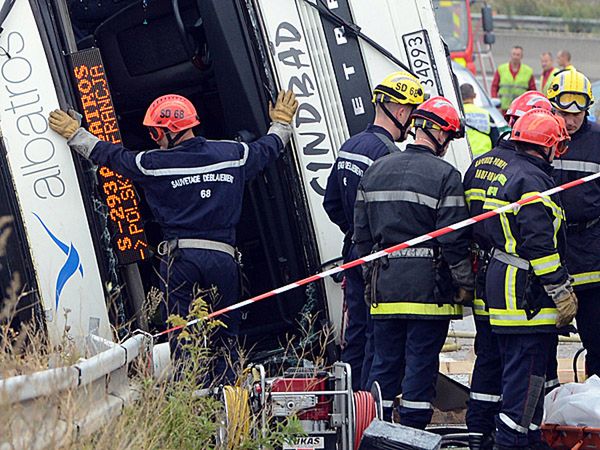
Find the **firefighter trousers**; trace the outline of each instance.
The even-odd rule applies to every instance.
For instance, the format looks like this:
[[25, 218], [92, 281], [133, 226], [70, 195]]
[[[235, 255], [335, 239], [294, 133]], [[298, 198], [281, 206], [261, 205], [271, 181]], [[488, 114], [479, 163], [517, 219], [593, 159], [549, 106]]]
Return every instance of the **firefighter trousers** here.
[[[161, 262], [161, 287], [166, 299], [168, 314], [177, 314], [185, 318], [189, 312], [193, 297], [195, 287], [206, 292], [200, 295], [213, 311], [230, 305], [239, 300], [239, 268], [237, 262], [229, 255], [220, 251], [199, 249], [177, 249], [170, 257], [165, 256]], [[234, 382], [235, 378], [232, 364], [238, 361], [238, 344], [237, 339], [241, 317], [238, 310], [219, 317], [225, 326], [217, 327], [211, 338], [211, 348], [216, 351], [212, 369], [201, 382], [207, 384], [224, 377], [224, 381]], [[182, 362], [191, 356], [184, 350], [175, 333], [170, 338], [171, 353], [175, 362]]]
[[496, 444], [501, 447], [524, 447], [541, 442], [541, 432], [540, 428], [543, 415], [544, 387], [548, 356], [552, 351], [555, 340], [555, 335], [551, 333], [532, 333], [528, 334], [497, 334], [503, 367], [502, 380], [502, 404], [500, 412], [496, 418]]
[[600, 376], [600, 335], [598, 332], [598, 324], [600, 324], [600, 287], [595, 287], [584, 289], [576, 289], [576, 294], [579, 302], [578, 310], [576, 318], [578, 331], [580, 335], [583, 345], [586, 350], [586, 372], [589, 376], [596, 375]]
[[[501, 382], [502, 376], [502, 362], [497, 335], [492, 332], [492, 328], [488, 320], [482, 319], [475, 319], [476, 328], [475, 349], [476, 357], [472, 375], [470, 397], [466, 417], [466, 423], [470, 435], [489, 436], [495, 429], [495, 416], [500, 412], [502, 388]], [[545, 395], [560, 385], [558, 378], [557, 365], [557, 356], [558, 334], [551, 334], [549, 338], [551, 342], [548, 348], [548, 353], [544, 389]]]
[[472, 374], [471, 389], [466, 416], [466, 422], [469, 434], [483, 437], [491, 435], [495, 429], [495, 416], [500, 412], [502, 385], [501, 387], [502, 364], [497, 337], [493, 332], [489, 320], [485, 319], [475, 319], [476, 333], [474, 348], [476, 357]]
[[[347, 310], [347, 324], [344, 334], [344, 344], [341, 356], [342, 361], [350, 365], [352, 372], [352, 387], [354, 391], [362, 390], [366, 383], [373, 357], [372, 328], [369, 309], [365, 301], [365, 285], [362, 274], [362, 268], [358, 266], [344, 271], [345, 276], [344, 299]], [[344, 261], [346, 262], [359, 258], [352, 245], [349, 252]]]
[[392, 404], [395, 397], [402, 393], [398, 411], [402, 425], [423, 429], [429, 424], [433, 412], [431, 403], [435, 396], [435, 388], [439, 366], [439, 354], [447, 336], [449, 320], [397, 319], [373, 319], [373, 331], [375, 354], [367, 386], [368, 388], [376, 381], [380, 384], [384, 406], [384, 418], [391, 420]]

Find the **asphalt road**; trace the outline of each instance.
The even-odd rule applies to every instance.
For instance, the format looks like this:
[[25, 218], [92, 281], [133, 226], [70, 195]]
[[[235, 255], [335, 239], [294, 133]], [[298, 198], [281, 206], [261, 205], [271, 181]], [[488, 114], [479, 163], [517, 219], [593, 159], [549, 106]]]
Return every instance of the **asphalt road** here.
[[524, 48], [524, 62], [532, 67], [537, 80], [541, 71], [539, 56], [543, 51], [551, 51], [555, 58], [558, 50], [565, 49], [572, 53], [572, 64], [580, 71], [587, 75], [591, 81], [600, 80], [600, 36], [564, 33], [546, 33], [502, 30], [496, 32], [496, 42], [492, 51], [496, 65], [509, 61], [511, 47], [518, 44]]

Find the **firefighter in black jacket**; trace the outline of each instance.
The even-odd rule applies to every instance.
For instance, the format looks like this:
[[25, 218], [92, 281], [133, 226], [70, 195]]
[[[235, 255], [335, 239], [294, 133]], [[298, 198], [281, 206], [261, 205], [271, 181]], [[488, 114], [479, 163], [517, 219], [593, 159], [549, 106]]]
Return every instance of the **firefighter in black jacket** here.
[[[357, 189], [362, 176], [371, 164], [379, 158], [400, 149], [392, 141], [400, 142], [405, 140], [410, 123], [410, 116], [415, 107], [424, 101], [424, 89], [417, 78], [405, 71], [399, 71], [388, 75], [374, 90], [372, 99], [376, 109], [375, 121], [367, 127], [365, 131], [353, 136], [342, 145], [328, 180], [323, 203], [324, 208], [330, 218], [345, 235], [342, 253], [345, 263], [357, 258], [356, 250], [351, 243], [353, 232], [353, 215]], [[344, 302], [347, 309], [348, 321], [344, 334], [344, 343], [341, 360], [351, 365], [353, 390], [360, 390], [366, 384], [373, 357], [371, 330], [368, 308], [364, 300], [364, 282], [360, 266], [344, 271]]]
[[[543, 393], [548, 355], [558, 329], [568, 325], [576, 314], [577, 303], [566, 268], [561, 264], [561, 251], [565, 244], [561, 226], [565, 218], [557, 195], [541, 197], [517, 209], [508, 211], [485, 221], [485, 230], [493, 249], [486, 276], [486, 298], [492, 330], [497, 336], [503, 364], [502, 385], [502, 407], [496, 419], [496, 449], [543, 448], [540, 429], [543, 413]], [[497, 176], [486, 192], [485, 210], [495, 209], [554, 187], [551, 162], [556, 152], [561, 152], [569, 138], [563, 120], [548, 111], [536, 109], [524, 114], [515, 124], [511, 139], [515, 142], [517, 153], [504, 170]]]
[[[561, 193], [560, 197], [566, 212], [567, 252], [566, 261], [570, 272], [574, 279], [573, 285], [579, 301], [579, 308], [577, 318], [577, 327], [586, 351], [586, 368], [589, 375], [600, 375], [600, 335], [598, 331], [600, 319], [600, 183], [598, 180]], [[547, 96], [557, 111], [564, 119], [571, 138], [568, 152], [553, 162], [555, 180], [559, 185], [600, 171], [600, 125], [587, 121], [588, 109], [593, 103], [593, 99], [590, 82], [582, 73], [569, 70], [560, 73], [553, 78]]]
[[[391, 416], [393, 399], [402, 391], [399, 412], [401, 424], [422, 429], [430, 422], [440, 352], [446, 337], [450, 319], [462, 318], [462, 302], [472, 301], [474, 281], [469, 258], [469, 236], [460, 230], [415, 247], [396, 252], [383, 260], [379, 260], [366, 271], [365, 278], [370, 296], [375, 353], [367, 387], [377, 380], [381, 386], [386, 419]], [[421, 104], [413, 114], [413, 126], [416, 130], [415, 144], [407, 145], [405, 152], [397, 152], [378, 159], [365, 173], [358, 189], [354, 218], [354, 239], [359, 255], [363, 256], [375, 250], [390, 246], [462, 220], [468, 217], [460, 173], [450, 164], [442, 160], [450, 141], [465, 133], [457, 112], [448, 100], [442, 97], [434, 97]], [[404, 379], [398, 377], [404, 365]]]
[[[484, 227], [486, 222], [478, 222], [472, 226], [473, 248], [473, 255], [475, 259], [476, 285], [473, 309], [476, 329], [475, 348], [476, 357], [471, 379], [470, 396], [466, 417], [466, 422], [469, 433], [469, 446], [471, 450], [488, 450], [492, 448], [495, 428], [494, 418], [499, 412], [501, 401], [501, 386], [502, 364], [496, 336], [492, 332], [489, 320], [489, 313], [485, 300], [485, 276], [491, 248]], [[493, 149], [474, 160], [465, 174], [463, 183], [467, 203], [471, 216], [482, 214], [486, 191], [495, 178], [510, 162], [516, 154], [514, 142], [509, 139], [500, 139]], [[551, 112], [552, 106], [546, 97], [536, 91], [529, 91], [514, 99], [507, 111], [505, 117], [511, 127], [517, 119], [531, 109], [540, 108]], [[546, 382], [555, 386], [556, 369], [550, 369], [552, 377]]]

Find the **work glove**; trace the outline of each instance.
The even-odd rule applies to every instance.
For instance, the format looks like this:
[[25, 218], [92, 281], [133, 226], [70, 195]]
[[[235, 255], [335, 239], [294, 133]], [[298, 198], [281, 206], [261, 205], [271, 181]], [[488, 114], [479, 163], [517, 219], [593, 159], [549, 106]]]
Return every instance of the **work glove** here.
[[463, 287], [459, 287], [456, 292], [454, 298], [454, 303], [457, 304], [468, 306], [472, 305], [474, 298], [474, 291]]
[[576, 316], [578, 305], [578, 300], [569, 281], [568, 281], [561, 285], [546, 285], [544, 288], [555, 304], [557, 309], [556, 327], [561, 328], [569, 325]]
[[285, 91], [281, 90], [279, 93], [274, 107], [270, 101], [269, 106], [269, 115], [272, 121], [288, 125], [290, 125], [298, 108], [298, 102], [295, 95], [291, 90]]
[[80, 116], [74, 111], [70, 109], [69, 113], [58, 109], [51, 112], [49, 118], [49, 122], [50, 128], [68, 140], [76, 133], [80, 126]]

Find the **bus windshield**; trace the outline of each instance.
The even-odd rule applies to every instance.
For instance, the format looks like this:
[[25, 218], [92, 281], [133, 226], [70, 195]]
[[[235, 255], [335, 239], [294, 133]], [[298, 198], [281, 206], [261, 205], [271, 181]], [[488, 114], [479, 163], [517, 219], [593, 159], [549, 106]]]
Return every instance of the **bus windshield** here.
[[433, 0], [438, 27], [441, 34], [448, 46], [451, 52], [461, 52], [466, 50], [468, 45], [468, 21], [466, 0]]

